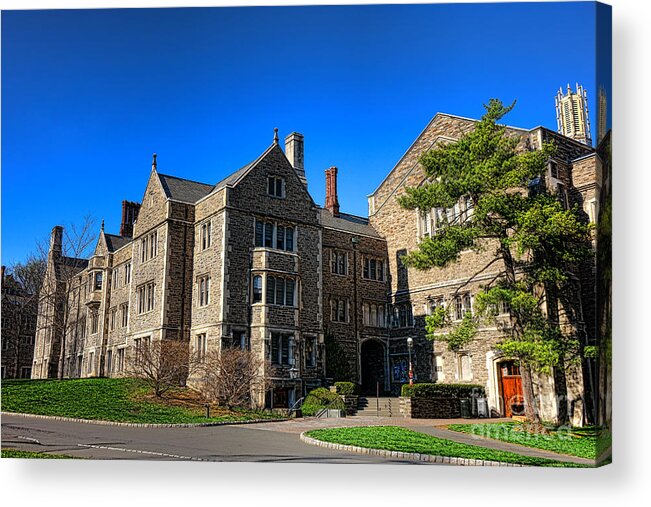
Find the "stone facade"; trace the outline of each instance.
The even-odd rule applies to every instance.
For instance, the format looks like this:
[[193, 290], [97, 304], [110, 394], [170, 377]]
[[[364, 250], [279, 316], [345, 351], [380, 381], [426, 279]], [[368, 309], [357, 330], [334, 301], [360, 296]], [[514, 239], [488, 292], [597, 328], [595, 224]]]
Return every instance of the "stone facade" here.
[[2, 266], [1, 283], [1, 298], [2, 314], [0, 335], [2, 339], [1, 362], [1, 378], [30, 378], [34, 351], [38, 302], [38, 294], [31, 293], [10, 274], [5, 274], [5, 266]]
[[[160, 174], [155, 161], [141, 203], [123, 203], [122, 237], [101, 232], [95, 253], [88, 261], [62, 256], [60, 228], [54, 229], [45, 291], [55, 289], [59, 296], [39, 322], [32, 377], [40, 378], [56, 376], [60, 347], [64, 345], [64, 376], [123, 376], [125, 359], [139, 340], [183, 339], [193, 349], [216, 350], [235, 344], [250, 349], [273, 363], [273, 390], [255, 400], [260, 406], [288, 406], [312, 388], [336, 380], [353, 380], [367, 393], [399, 394], [401, 385], [408, 381], [409, 352], [406, 338], [414, 339], [411, 360], [416, 381], [481, 384], [485, 386], [492, 415], [504, 415], [505, 407], [501, 395], [500, 372], [506, 360], [495, 348], [501, 334], [501, 326], [482, 328], [478, 337], [461, 353], [450, 353], [443, 343], [425, 338], [425, 318], [437, 301], [448, 300], [462, 287], [470, 311], [473, 297], [494, 274], [490, 269], [475, 277], [476, 271], [495, 257], [495, 247], [488, 242], [482, 250], [462, 252], [460, 261], [446, 268], [422, 272], [402, 266], [400, 256], [416, 247], [424, 232], [418, 212], [401, 209], [395, 198], [408, 186], [419, 186], [426, 178], [418, 156], [441, 142], [451, 142], [473, 129], [476, 121], [438, 113], [369, 198], [369, 219], [340, 212], [337, 194], [337, 168], [326, 169], [327, 194], [324, 208], [317, 205], [308, 192], [304, 169], [303, 135], [294, 133], [287, 137], [284, 152], [277, 140], [255, 160], [213, 186]], [[602, 160], [594, 149], [541, 127], [529, 131], [510, 127], [507, 134], [520, 137], [522, 149], [538, 149], [548, 140], [558, 145], [556, 155], [542, 181], [553, 189], [564, 188], [569, 204], [578, 203], [585, 212], [585, 220], [594, 221], [599, 211]], [[544, 419], [555, 420], [560, 411], [567, 411], [576, 425], [585, 421], [584, 387], [587, 365], [535, 380]], [[562, 323], [585, 331], [586, 345], [595, 341], [594, 268], [584, 265], [578, 280], [584, 315], [565, 315], [559, 302]], [[62, 307], [67, 308], [66, 325], [54, 326]]]
[[[388, 342], [390, 366], [392, 375], [391, 392], [399, 395], [399, 387], [406, 379], [402, 373], [408, 355], [407, 338], [413, 338], [413, 367], [415, 380], [454, 383], [477, 383], [485, 386], [491, 415], [504, 415], [505, 409], [500, 380], [501, 370], [510, 359], [501, 356], [496, 346], [501, 334], [501, 327], [508, 325], [508, 313], [498, 326], [481, 328], [478, 337], [459, 353], [449, 351], [445, 342], [429, 341], [425, 336], [425, 318], [441, 300], [449, 302], [454, 294], [464, 293], [468, 295], [468, 309], [472, 309], [473, 297], [497, 272], [489, 268], [477, 276], [477, 271], [494, 259], [495, 247], [487, 242], [479, 252], [467, 251], [462, 253], [459, 261], [447, 267], [421, 271], [404, 267], [400, 262], [400, 256], [415, 248], [424, 232], [419, 213], [402, 209], [396, 199], [408, 186], [420, 186], [425, 180], [425, 172], [418, 160], [421, 154], [437, 144], [454, 141], [474, 127], [475, 120], [438, 113], [369, 198], [369, 223], [387, 242], [390, 278], [389, 304], [394, 308], [393, 322]], [[594, 148], [541, 127], [528, 131], [507, 126], [507, 134], [520, 137], [519, 149], [538, 149], [546, 142], [553, 142], [557, 149], [546, 174], [541, 175], [541, 182], [551, 190], [560, 189], [566, 196], [568, 206], [579, 205], [585, 212], [585, 221], [595, 222], [598, 211], [602, 161]], [[575, 367], [558, 368], [551, 376], [539, 376], [534, 379], [534, 390], [538, 396], [541, 414], [545, 420], [555, 421], [563, 411], [574, 424], [584, 424], [589, 413], [588, 398], [585, 394], [591, 380], [589, 374], [590, 364]], [[595, 343], [595, 272], [591, 266], [579, 266], [577, 270], [577, 297], [581, 299], [581, 305], [569, 305], [562, 301], [555, 302], [559, 323], [574, 329], [586, 345]], [[565, 311], [572, 306], [582, 308], [582, 315], [569, 314]], [[407, 307], [407, 319], [399, 318], [403, 306]], [[462, 213], [464, 204], [460, 203]]]

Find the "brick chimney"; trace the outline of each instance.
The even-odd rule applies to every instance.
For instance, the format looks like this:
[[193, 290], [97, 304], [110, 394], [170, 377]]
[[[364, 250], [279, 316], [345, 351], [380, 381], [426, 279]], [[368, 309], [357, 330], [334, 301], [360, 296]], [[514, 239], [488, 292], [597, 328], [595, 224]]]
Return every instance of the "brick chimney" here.
[[50, 255], [58, 257], [62, 256], [62, 249], [63, 227], [58, 225], [53, 228], [51, 232], [50, 247]]
[[307, 182], [305, 174], [304, 163], [304, 137], [301, 133], [293, 132], [285, 138], [285, 152], [286, 156], [298, 175], [302, 182], [307, 186]]
[[140, 203], [123, 200], [122, 203], [122, 217], [120, 229], [120, 236], [125, 237], [131, 238], [133, 235], [133, 225], [137, 219], [140, 207]]
[[329, 210], [335, 217], [339, 216], [339, 206], [337, 192], [337, 176], [338, 168], [333, 166], [326, 170], [326, 193], [325, 208]]

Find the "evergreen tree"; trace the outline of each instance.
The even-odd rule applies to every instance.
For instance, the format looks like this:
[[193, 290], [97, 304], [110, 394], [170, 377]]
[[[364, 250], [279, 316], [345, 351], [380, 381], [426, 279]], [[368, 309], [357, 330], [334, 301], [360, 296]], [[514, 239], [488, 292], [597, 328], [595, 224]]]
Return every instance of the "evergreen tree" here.
[[[456, 142], [439, 146], [423, 154], [420, 159], [427, 176], [426, 182], [418, 187], [409, 187], [399, 199], [401, 207], [428, 212], [434, 209], [439, 219], [437, 231], [421, 241], [416, 249], [401, 259], [406, 265], [421, 270], [447, 266], [458, 261], [461, 251], [494, 249], [494, 257], [479, 269], [464, 286], [481, 273], [497, 270], [496, 276], [475, 297], [475, 314], [466, 313], [460, 323], [452, 324], [449, 314], [449, 305], [437, 308], [426, 320], [428, 335], [433, 339], [446, 341], [450, 350], [459, 351], [475, 338], [479, 323], [486, 320], [498, 321], [499, 309], [508, 309], [511, 325], [505, 326], [498, 347], [505, 355], [517, 359], [521, 367], [526, 418], [536, 425], [540, 423], [531, 372], [544, 373], [595, 352], [584, 346], [576, 331], [560, 325], [556, 311], [558, 299], [571, 300], [562, 296], [572, 291], [575, 278], [572, 274], [578, 264], [592, 254], [590, 226], [582, 220], [577, 206], [567, 210], [559, 196], [546, 190], [543, 179], [549, 158], [554, 153], [554, 146], [546, 143], [540, 150], [528, 149], [519, 136], [498, 123], [515, 105], [505, 106], [499, 100], [491, 99], [482, 118], [473, 130]], [[456, 205], [463, 200], [466, 206]], [[440, 334], [443, 327], [448, 333]]]

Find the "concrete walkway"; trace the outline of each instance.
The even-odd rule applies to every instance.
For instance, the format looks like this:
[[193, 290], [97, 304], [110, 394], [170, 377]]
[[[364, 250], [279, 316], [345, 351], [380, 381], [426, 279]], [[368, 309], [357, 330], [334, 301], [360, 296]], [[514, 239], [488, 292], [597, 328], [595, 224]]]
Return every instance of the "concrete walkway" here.
[[253, 424], [245, 427], [251, 429], [298, 434], [315, 429], [341, 427], [387, 426], [397, 426], [452, 441], [496, 450], [512, 452], [522, 455], [584, 465], [595, 465], [595, 460], [561, 454], [550, 451], [528, 447], [520, 445], [482, 437], [477, 435], [457, 432], [443, 428], [450, 424], [471, 424], [476, 423], [487, 424], [513, 421], [509, 418], [481, 419], [410, 419], [398, 417], [353, 416], [342, 418], [302, 418], [279, 422]]
[[470, 434], [453, 431], [441, 427], [425, 426], [417, 428], [410, 428], [416, 431], [444, 439], [450, 440], [455, 442], [497, 450], [511, 452], [525, 456], [550, 459], [558, 461], [586, 465], [595, 465], [595, 460], [561, 454], [554, 452], [501, 441]]

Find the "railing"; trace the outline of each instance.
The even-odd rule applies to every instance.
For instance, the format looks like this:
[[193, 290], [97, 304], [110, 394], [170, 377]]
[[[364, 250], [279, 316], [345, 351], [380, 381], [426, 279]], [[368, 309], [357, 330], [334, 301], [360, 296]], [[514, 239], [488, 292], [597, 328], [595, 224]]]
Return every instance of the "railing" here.
[[318, 411], [315, 415], [316, 418], [320, 418], [325, 414], [326, 414], [332, 405], [341, 403], [341, 399], [336, 399], [331, 402], [325, 407]]
[[291, 417], [292, 413], [292, 412], [297, 413], [301, 408], [305, 397], [301, 397], [289, 408], [287, 413], [288, 417]]

